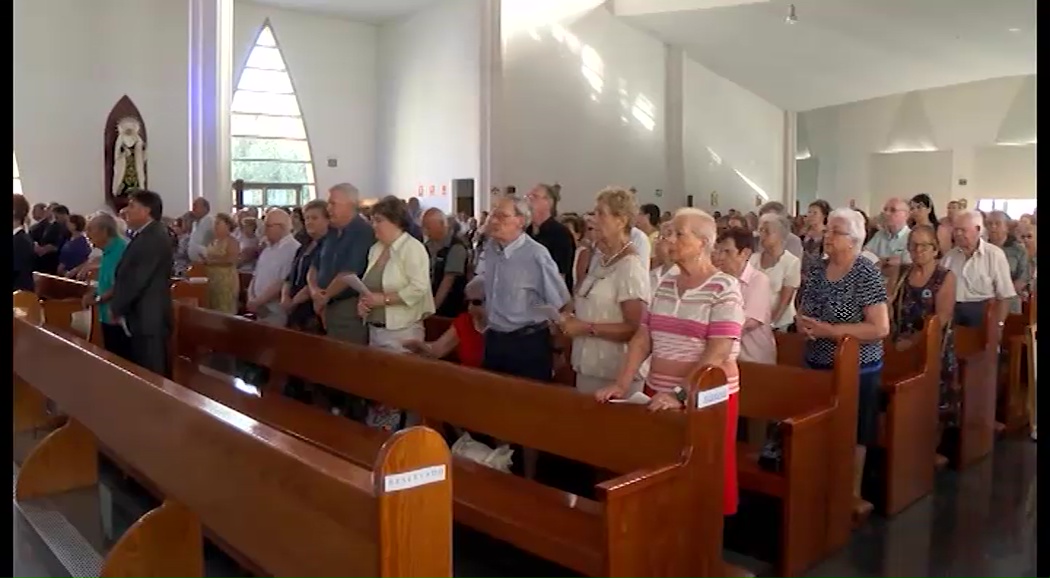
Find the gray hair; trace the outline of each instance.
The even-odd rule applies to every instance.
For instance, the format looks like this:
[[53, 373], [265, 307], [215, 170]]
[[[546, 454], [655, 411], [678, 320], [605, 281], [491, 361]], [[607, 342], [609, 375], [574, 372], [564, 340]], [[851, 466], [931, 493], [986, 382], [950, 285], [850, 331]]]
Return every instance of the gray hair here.
[[828, 216], [828, 221], [829, 225], [833, 220], [840, 219], [844, 221], [847, 225], [846, 235], [853, 241], [855, 249], [859, 253], [863, 247], [867, 235], [865, 219], [863, 215], [855, 210], [847, 208], [840, 208], [832, 211]]
[[526, 198], [517, 196], [507, 196], [503, 198], [511, 201], [516, 215], [523, 218], [525, 222], [523, 226], [527, 227], [532, 224], [532, 217], [531, 206]]
[[975, 209], [965, 209], [956, 213], [955, 218], [954, 216], [955, 221], [964, 220], [972, 224], [982, 232], [984, 229], [984, 217], [980, 212]]
[[717, 224], [712, 216], [700, 209], [692, 207], [679, 208], [674, 215], [674, 219], [681, 217], [688, 219], [690, 223], [690, 229], [694, 235], [704, 241], [704, 251], [709, 254], [713, 249], [717, 236]]
[[787, 218], [774, 212], [770, 212], [762, 215], [759, 219], [759, 228], [764, 223], [777, 225], [775, 233], [782, 240], [786, 239], [790, 228]]
[[107, 213], [101, 212], [94, 215], [87, 223], [87, 227], [103, 232], [107, 235], [107, 238], [114, 238], [120, 235], [115, 218]]
[[330, 187], [329, 192], [339, 192], [345, 194], [351, 201], [356, 203], [359, 200], [360, 194], [359, 190], [352, 184], [343, 182]]
[[1012, 218], [1004, 211], [999, 210], [995, 210], [988, 213], [985, 218], [984, 221], [990, 220], [994, 218], [1003, 220], [1006, 224], [1012, 222]]
[[266, 212], [264, 219], [264, 223], [268, 223], [271, 221], [275, 221], [282, 226], [286, 234], [291, 231], [292, 220], [290, 214], [282, 208], [273, 208]]
[[210, 206], [210, 202], [204, 197], [196, 197], [193, 202], [194, 204], [199, 203], [202, 205], [206, 212], [210, 212], [211, 207]]
[[762, 205], [759, 210], [759, 215], [762, 216], [768, 213], [775, 213], [781, 216], [787, 216], [787, 211], [783, 203], [776, 201], [771, 201]]

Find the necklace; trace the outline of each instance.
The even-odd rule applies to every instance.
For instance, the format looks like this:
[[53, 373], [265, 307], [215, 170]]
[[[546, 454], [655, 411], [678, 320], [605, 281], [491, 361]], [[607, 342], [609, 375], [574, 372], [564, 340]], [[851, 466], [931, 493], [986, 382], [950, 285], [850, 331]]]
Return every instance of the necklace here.
[[632, 247], [633, 243], [634, 242], [628, 241], [622, 248], [609, 258], [602, 256], [600, 261], [602, 267], [607, 267], [616, 261], [628, 248]]

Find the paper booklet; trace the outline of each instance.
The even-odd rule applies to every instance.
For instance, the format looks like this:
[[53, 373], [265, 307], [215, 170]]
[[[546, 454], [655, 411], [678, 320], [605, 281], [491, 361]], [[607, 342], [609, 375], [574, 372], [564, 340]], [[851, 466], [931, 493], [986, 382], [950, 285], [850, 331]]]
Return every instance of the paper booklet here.
[[609, 402], [612, 403], [647, 405], [650, 401], [650, 397], [641, 392], [636, 392], [626, 398], [616, 399], [610, 399]]
[[371, 292], [359, 277], [355, 274], [346, 274], [340, 277], [349, 287], [361, 295], [365, 295], [371, 293]]

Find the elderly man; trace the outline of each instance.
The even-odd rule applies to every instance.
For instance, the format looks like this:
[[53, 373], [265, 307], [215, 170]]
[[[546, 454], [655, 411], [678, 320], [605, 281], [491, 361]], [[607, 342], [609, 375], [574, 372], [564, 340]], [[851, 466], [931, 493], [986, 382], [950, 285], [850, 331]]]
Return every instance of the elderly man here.
[[468, 250], [462, 238], [451, 231], [449, 221], [440, 209], [432, 208], [423, 213], [422, 228], [426, 239], [425, 243], [430, 259], [430, 270], [431, 286], [437, 315], [453, 318], [466, 310], [464, 291], [467, 282], [466, 275], [468, 256]]
[[328, 207], [330, 226], [328, 234], [324, 237], [316, 259], [308, 272], [308, 285], [315, 310], [324, 322], [328, 336], [343, 341], [366, 345], [368, 340], [368, 328], [358, 314], [358, 293], [350, 288], [344, 276], [352, 274], [362, 278], [367, 267], [369, 250], [376, 241], [372, 226], [358, 213], [359, 195], [357, 188], [347, 182], [333, 186], [329, 191]]
[[[1029, 265], [1029, 257], [1025, 247], [1011, 231], [1011, 219], [1004, 211], [990, 211], [985, 218], [985, 226], [988, 242], [1002, 249], [1009, 266], [1011, 278], [1018, 293], [1024, 293], [1030, 281], [1031, 273]], [[1021, 302], [1020, 298], [1011, 299], [1010, 308], [1010, 313], [1021, 313]]]
[[910, 204], [901, 198], [891, 198], [885, 204], [882, 210], [881, 228], [873, 236], [863, 248], [879, 258], [879, 263], [885, 274], [890, 269], [897, 268], [902, 264], [911, 264], [911, 258], [907, 248], [910, 229], [907, 224], [907, 220], [910, 213]]
[[210, 213], [210, 202], [201, 196], [193, 200], [190, 214], [193, 220], [188, 247], [188, 254], [192, 262], [202, 262], [207, 248], [214, 238], [214, 218]]
[[290, 215], [282, 209], [274, 208], [267, 213], [264, 220], [264, 233], [265, 243], [257, 261], [252, 279], [248, 287], [246, 309], [255, 314], [259, 322], [284, 328], [287, 321], [287, 312], [280, 306], [280, 294], [285, 280], [290, 273], [295, 256], [301, 244], [291, 235], [292, 223]]
[[964, 326], [978, 327], [982, 324], [984, 306], [987, 301], [995, 300], [997, 308], [997, 319], [1001, 327], [1009, 311], [1010, 303], [1017, 294], [1010, 272], [1010, 266], [1002, 249], [982, 239], [983, 218], [978, 211], [962, 210], [955, 215], [953, 223], [953, 237], [956, 245], [943, 258], [942, 265], [953, 272], [957, 279], [956, 290], [955, 323]]
[[84, 295], [84, 305], [98, 304], [98, 313], [104, 346], [107, 350], [126, 359], [130, 359], [130, 340], [123, 328], [110, 312], [108, 303], [111, 298], [117, 265], [123, 256], [127, 243], [120, 231], [120, 226], [114, 217], [106, 213], [98, 213], [87, 223], [86, 235], [93, 246], [100, 249], [102, 253], [99, 263], [95, 291]]
[[483, 277], [489, 323], [485, 336], [483, 367], [490, 370], [543, 381], [551, 381], [553, 374], [553, 343], [548, 321], [570, 301], [570, 294], [550, 252], [536, 240], [525, 233], [531, 219], [529, 204], [521, 199], [504, 197], [493, 206], [488, 229], [490, 239], [485, 248], [485, 257], [479, 265], [478, 275]]
[[547, 249], [570, 292], [573, 287], [573, 265], [575, 258], [575, 240], [567, 227], [555, 218], [560, 195], [560, 186], [539, 184], [530, 191], [527, 196], [529, 202], [532, 220], [527, 232], [534, 240]]
[[[804, 250], [803, 245], [799, 236], [789, 230], [784, 245], [786, 251], [802, 260]], [[760, 207], [758, 215], [761, 217], [769, 213], [773, 213], [781, 217], [790, 223], [791, 220], [784, 205], [776, 201], [770, 201]]]

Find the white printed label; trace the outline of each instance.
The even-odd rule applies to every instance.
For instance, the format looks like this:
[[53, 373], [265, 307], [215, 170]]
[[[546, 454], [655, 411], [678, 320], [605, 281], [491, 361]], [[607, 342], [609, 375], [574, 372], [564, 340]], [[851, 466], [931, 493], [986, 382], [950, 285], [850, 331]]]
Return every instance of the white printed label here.
[[702, 409], [720, 403], [727, 401], [729, 396], [729, 386], [727, 384], [707, 390], [700, 391], [697, 396], [697, 409]]
[[446, 465], [438, 465], [396, 474], [388, 475], [384, 477], [384, 492], [389, 493], [410, 489], [416, 487], [443, 481], [446, 479]]

